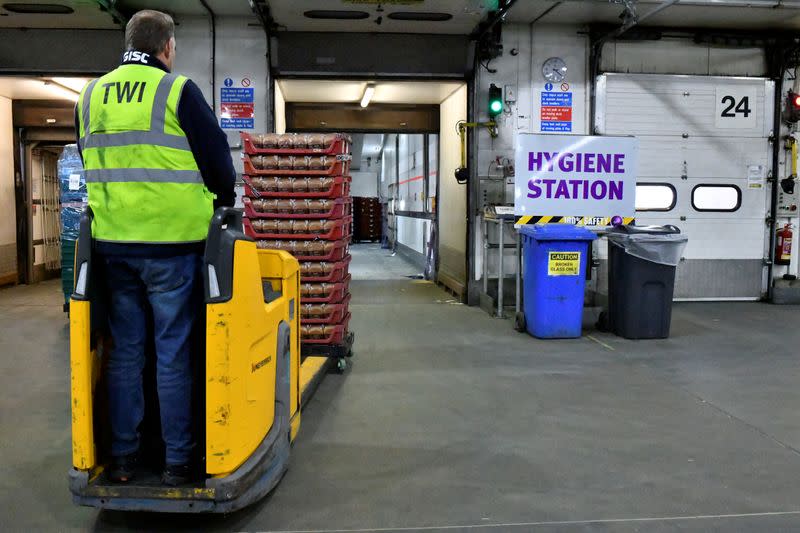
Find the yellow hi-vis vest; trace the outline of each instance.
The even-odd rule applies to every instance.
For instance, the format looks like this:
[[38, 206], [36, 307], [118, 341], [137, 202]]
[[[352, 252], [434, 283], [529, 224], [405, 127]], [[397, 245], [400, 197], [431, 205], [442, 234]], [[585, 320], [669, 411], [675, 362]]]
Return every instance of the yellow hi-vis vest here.
[[195, 242], [205, 240], [213, 210], [214, 195], [206, 189], [186, 136], [178, 121], [177, 108], [186, 78], [147, 65], [126, 64], [89, 83], [81, 93], [77, 106], [81, 147], [88, 193], [88, 202], [94, 214], [92, 235], [97, 241], [158, 244]]

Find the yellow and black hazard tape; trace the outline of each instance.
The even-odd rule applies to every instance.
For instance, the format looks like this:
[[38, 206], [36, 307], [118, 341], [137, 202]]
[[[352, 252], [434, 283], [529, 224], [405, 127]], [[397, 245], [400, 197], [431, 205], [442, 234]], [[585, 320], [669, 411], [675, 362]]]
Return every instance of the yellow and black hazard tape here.
[[[611, 217], [550, 216], [539, 216], [528, 215], [515, 218], [515, 225], [553, 224], [558, 223], [573, 224], [579, 226], [607, 226], [611, 225]], [[623, 225], [633, 224], [636, 220], [632, 217], [623, 217]]]

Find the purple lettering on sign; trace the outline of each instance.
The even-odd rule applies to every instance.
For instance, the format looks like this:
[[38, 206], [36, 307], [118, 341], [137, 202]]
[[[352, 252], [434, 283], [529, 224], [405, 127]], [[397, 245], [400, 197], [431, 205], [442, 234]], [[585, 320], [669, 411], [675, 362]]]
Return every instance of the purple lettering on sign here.
[[612, 158], [611, 154], [597, 154], [597, 172], [602, 173], [611, 173], [611, 162]]
[[573, 154], [571, 153], [565, 153], [561, 155], [559, 161], [559, 169], [563, 172], [573, 172], [574, 164], [572, 160]]
[[553, 179], [545, 179], [541, 181], [546, 185], [546, 197], [548, 198], [552, 198], [552, 185], [557, 181]]
[[532, 179], [528, 183], [528, 187], [530, 192], [527, 194], [528, 198], [535, 199], [541, 197], [542, 189], [537, 185], [541, 181]]
[[584, 157], [584, 172], [591, 173], [596, 172], [594, 165], [595, 156], [600, 154], [588, 153]]
[[614, 159], [613, 172], [616, 174], [621, 174], [625, 172], [623, 167], [624, 159], [624, 154], [614, 154]]
[[578, 187], [582, 182], [579, 180], [569, 180], [569, 184], [572, 185], [572, 194], [571, 198], [577, 198], [578, 196]]
[[623, 200], [623, 188], [624, 182], [620, 181], [609, 181], [609, 200]]
[[594, 180], [540, 179], [528, 180], [528, 198], [567, 199], [586, 199], [593, 198], [599, 200], [624, 200], [624, 182], [613, 180], [607, 182], [603, 180]]
[[559, 180], [557, 188], [554, 197], [556, 199], [561, 198], [565, 198], [569, 199], [570, 198], [568, 189], [567, 182], [563, 180]]
[[624, 162], [625, 154], [615, 153], [598, 153], [566, 152], [562, 153], [556, 152], [528, 152], [528, 171], [547, 172], [552, 172], [556, 169], [563, 172], [619, 174], [625, 173]]
[[605, 198], [607, 189], [607, 184], [603, 181], [599, 180], [592, 183], [591, 188], [591, 194], [594, 199], [600, 200]]

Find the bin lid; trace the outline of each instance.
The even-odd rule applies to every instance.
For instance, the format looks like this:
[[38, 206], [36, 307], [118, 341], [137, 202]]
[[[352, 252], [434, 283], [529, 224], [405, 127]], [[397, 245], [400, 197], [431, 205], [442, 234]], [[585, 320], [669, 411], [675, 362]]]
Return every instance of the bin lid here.
[[548, 224], [529, 226], [523, 226], [520, 230], [521, 234], [539, 241], [588, 241], [597, 239], [597, 235], [591, 231], [584, 227], [580, 227], [572, 224], [559, 224]]
[[681, 233], [680, 229], [672, 225], [644, 225], [640, 226], [634, 225], [622, 225], [606, 229], [606, 233], [615, 233], [631, 235], [637, 234], [660, 235], [679, 234]]

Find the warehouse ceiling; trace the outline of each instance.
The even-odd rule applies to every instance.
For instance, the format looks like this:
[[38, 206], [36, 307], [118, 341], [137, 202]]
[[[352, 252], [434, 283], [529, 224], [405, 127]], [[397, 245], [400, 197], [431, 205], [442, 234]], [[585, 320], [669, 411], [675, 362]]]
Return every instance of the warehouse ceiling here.
[[12, 99], [41, 100], [60, 100], [73, 102], [77, 101], [80, 89], [88, 82], [88, 78], [45, 78], [0, 76], [0, 96]]
[[[315, 80], [283, 79], [277, 81], [285, 100], [289, 102], [316, 103], [360, 103], [368, 81], [348, 80]], [[460, 82], [425, 82], [377, 81], [375, 85], [375, 92], [370, 101], [381, 104], [439, 104], [464, 84]]]
[[[501, 0], [253, 0], [266, 4], [279, 30], [294, 31], [451, 34], [468, 35]], [[207, 11], [199, 0], [63, 0], [8, 2], [0, 1], [0, 28], [54, 28], [119, 29], [119, 23], [100, 5], [110, 5], [125, 17], [143, 8], [161, 9], [174, 15], [178, 24], [182, 16], [207, 16]], [[683, 27], [698, 27], [751, 30], [800, 29], [800, 0], [680, 0], [679, 4], [671, 6], [643, 22], [642, 26]], [[621, 24], [622, 0], [517, 0], [506, 16], [507, 22], [532, 23], [592, 24], [596, 23]], [[205, 0], [216, 15], [247, 17], [258, 23], [249, 0]], [[663, 0], [633, 0], [640, 17], [660, 4]], [[364, 18], [349, 19], [329, 18], [337, 11]], [[42, 13], [21, 12], [48, 6], [57, 6]], [[442, 20], [412, 20], [420, 18], [438, 18]]]
[[[309, 0], [267, 0], [273, 18], [280, 28], [290, 31], [331, 31], [395, 33], [469, 34], [487, 13], [487, 6], [497, 5], [497, 0]], [[330, 16], [335, 10], [364, 17], [350, 20], [319, 18], [311, 17]], [[421, 20], [408, 20], [415, 18], [434, 18], [446, 19], [437, 21]]]
[[[645, 21], [642, 26], [711, 28], [753, 30], [800, 29], [800, 3], [794, 1], [782, 2], [775, 0], [681, 0], [680, 4], [669, 7]], [[598, 23], [619, 24], [623, 6], [619, 1], [599, 0], [539, 0], [533, 1], [519, 0], [508, 13], [507, 21], [522, 23], [550, 23], [581, 24]], [[661, 4], [663, 0], [637, 0], [637, 13], [640, 17]]]

